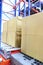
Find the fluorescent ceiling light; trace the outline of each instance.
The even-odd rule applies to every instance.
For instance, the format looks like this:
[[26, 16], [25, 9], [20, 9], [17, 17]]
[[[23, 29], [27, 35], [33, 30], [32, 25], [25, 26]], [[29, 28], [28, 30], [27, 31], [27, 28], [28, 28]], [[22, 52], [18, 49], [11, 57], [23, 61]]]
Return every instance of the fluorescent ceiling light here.
[[43, 0], [39, 0], [42, 2], [43, 2]]

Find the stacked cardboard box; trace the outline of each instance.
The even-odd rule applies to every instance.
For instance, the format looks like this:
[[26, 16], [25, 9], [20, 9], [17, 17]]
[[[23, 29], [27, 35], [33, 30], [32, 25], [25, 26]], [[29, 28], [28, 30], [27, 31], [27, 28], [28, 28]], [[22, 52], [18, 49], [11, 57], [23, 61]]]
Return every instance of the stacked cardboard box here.
[[3, 27], [2, 38], [2, 42], [7, 43], [7, 28], [8, 22], [7, 21], [3, 23]]
[[24, 18], [22, 24], [23, 22], [22, 27], [22, 38], [21, 51], [26, 54], [34, 58], [43, 62], [43, 12], [40, 13], [27, 17]]
[[[7, 36], [6, 34], [7, 38], [7, 42], [6, 43], [14, 47], [20, 47], [21, 45], [21, 27], [22, 23], [20, 22], [23, 20], [19, 19], [19, 17], [16, 17], [12, 19], [7, 22]], [[22, 17], [21, 16], [21, 18], [22, 18]], [[4, 28], [3, 27], [3, 29], [4, 29]]]
[[7, 41], [7, 35], [6, 37], [7, 33], [8, 32], [2, 32], [2, 42], [6, 43]]

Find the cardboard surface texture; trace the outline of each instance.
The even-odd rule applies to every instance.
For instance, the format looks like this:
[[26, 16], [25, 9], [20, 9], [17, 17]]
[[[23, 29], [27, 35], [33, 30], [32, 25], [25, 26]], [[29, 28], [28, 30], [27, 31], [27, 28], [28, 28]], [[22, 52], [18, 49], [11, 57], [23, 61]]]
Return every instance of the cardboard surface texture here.
[[7, 28], [8, 22], [7, 21], [3, 23], [3, 32], [7, 32]]
[[2, 42], [7, 43], [7, 32], [2, 32]]
[[8, 27], [8, 32], [15, 32], [16, 30], [16, 19], [12, 18], [14, 19], [9, 20], [8, 22], [8, 26], [7, 29]]
[[[14, 47], [20, 47], [21, 45], [21, 28], [22, 22], [21, 24], [22, 20], [21, 18], [23, 17], [16, 17], [12, 19], [7, 22], [7, 39], [7, 44], [8, 44]], [[5, 22], [3, 26], [3, 27], [6, 27], [6, 26], [4, 26], [6, 24]], [[6, 28], [4, 28], [2, 28], [4, 29]], [[4, 31], [3, 30], [3, 32], [4, 32]]]
[[14, 32], [17, 31], [21, 31], [21, 26], [22, 22], [21, 24], [21, 19], [18, 19], [18, 17], [16, 17], [8, 21], [8, 32], [12, 32], [10, 31]]
[[22, 24], [22, 41], [21, 44], [22, 42], [21, 47], [21, 51], [26, 54], [34, 58], [43, 62], [43, 12], [40, 13], [27, 17], [24, 18]]
[[8, 32], [7, 39], [7, 44], [8, 44], [15, 47], [15, 38], [16, 40], [15, 36], [16, 38], [15, 32]]

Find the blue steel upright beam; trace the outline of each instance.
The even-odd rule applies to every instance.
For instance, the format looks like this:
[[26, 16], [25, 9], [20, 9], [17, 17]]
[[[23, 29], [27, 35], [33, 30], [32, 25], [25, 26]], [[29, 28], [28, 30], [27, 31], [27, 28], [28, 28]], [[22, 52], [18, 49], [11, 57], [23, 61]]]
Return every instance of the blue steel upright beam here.
[[20, 16], [20, 0], [19, 1], [19, 9], [18, 14], [19, 12], [18, 16]]
[[24, 1], [24, 18], [26, 15], [26, 3]]
[[[41, 2], [40, 2], [40, 6], [39, 6], [40, 7], [40, 11], [41, 11]], [[39, 0], [40, 1], [40, 0]]]
[[[28, 0], [28, 16], [30, 16], [30, 7], [31, 3], [30, 0]], [[24, 18], [26, 15], [26, 3], [24, 3]]]
[[[14, 9], [14, 16], [16, 16], [16, 9]], [[16, 6], [16, 0], [14, 2]]]
[[30, 16], [30, 4], [31, 4], [30, 0], [28, 0], [28, 16]]
[[1, 11], [2, 13], [2, 0], [0, 0], [0, 48], [1, 46], [1, 26], [2, 18], [1, 13], [2, 15]]

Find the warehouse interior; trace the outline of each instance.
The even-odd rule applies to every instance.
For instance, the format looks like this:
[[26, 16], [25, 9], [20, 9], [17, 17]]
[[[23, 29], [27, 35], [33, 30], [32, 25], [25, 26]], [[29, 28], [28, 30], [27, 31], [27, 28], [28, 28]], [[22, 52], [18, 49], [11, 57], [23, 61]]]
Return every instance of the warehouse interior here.
[[43, 0], [0, 0], [0, 65], [43, 65]]

